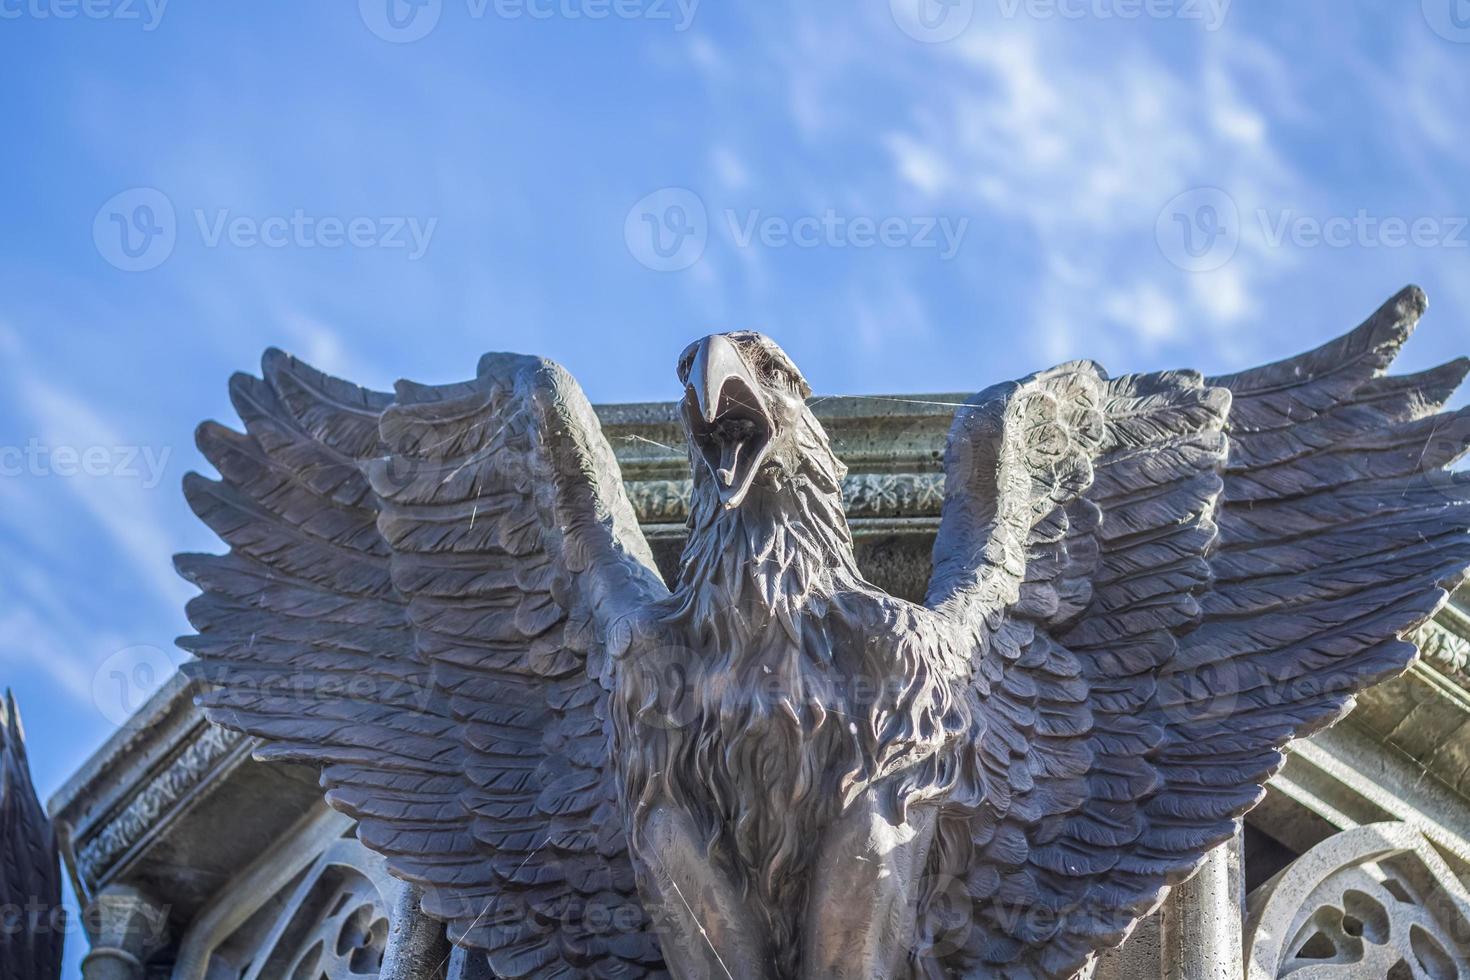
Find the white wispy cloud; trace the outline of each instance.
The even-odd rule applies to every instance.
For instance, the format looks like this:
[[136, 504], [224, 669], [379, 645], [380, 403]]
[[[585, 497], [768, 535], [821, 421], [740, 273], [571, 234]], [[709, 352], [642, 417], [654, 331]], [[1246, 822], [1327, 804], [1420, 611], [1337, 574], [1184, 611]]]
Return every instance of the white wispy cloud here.
[[[1271, 119], [1301, 111], [1300, 100], [1285, 81], [1263, 92], [1260, 83], [1291, 76], [1279, 54], [1249, 37], [1234, 45], [1199, 44], [1197, 58], [1164, 57], [1136, 33], [1113, 45], [1089, 44], [1087, 34], [1024, 18], [979, 22], [948, 44], [893, 43], [893, 25], [869, 18], [834, 27], [828, 17], [794, 15], [778, 35], [764, 38], [797, 129], [808, 138], [867, 145], [890, 160], [888, 173], [859, 173], [854, 192], [891, 200], [897, 187], [934, 212], [950, 208], [1027, 236], [1026, 249], [1044, 256], [1029, 282], [1013, 284], [1035, 295], [1033, 341], [1048, 354], [1072, 350], [1075, 325], [1092, 324], [1115, 336], [1087, 335], [1095, 350], [1156, 349], [1197, 336], [1223, 349], [1235, 347], [1238, 328], [1259, 309], [1262, 285], [1285, 273], [1288, 260], [1265, 242], [1253, 215], [1276, 202], [1312, 201], [1312, 185], [1290, 165], [1276, 144]], [[1170, 265], [1155, 243], [1155, 223], [1168, 200], [1195, 187], [1226, 186], [1240, 208], [1240, 243], [1230, 264], [1212, 272], [1189, 273]], [[863, 105], [878, 89], [890, 103], [885, 114], [903, 122], [865, 127]], [[884, 56], [854, 57], [866, 47]], [[1282, 106], [1262, 99], [1279, 91]]]
[[[166, 545], [172, 538], [162, 514], [161, 495], [173, 491], [168, 468], [176, 447], [144, 443], [123, 433], [81, 394], [53, 381], [43, 365], [29, 359], [13, 328], [3, 344], [8, 376], [12, 378], [11, 402], [22, 416], [11, 430], [26, 437], [22, 450], [34, 445], [38, 451], [30, 455], [38, 462], [25, 464], [27, 472], [10, 478], [9, 493], [28, 498], [27, 513], [47, 515], [51, 521], [67, 523], [38, 527], [31, 523], [15, 528], [19, 535], [50, 540], [53, 547], [80, 539], [72, 516], [79, 511], [90, 518], [90, 527], [130, 563], [140, 585], [165, 607], [178, 607], [193, 591], [173, 572]], [[53, 457], [58, 448], [80, 457], [92, 450], [106, 454], [108, 464], [99, 472], [88, 472], [72, 464], [63, 470]], [[73, 506], [59, 502], [54, 495], [59, 488]]]

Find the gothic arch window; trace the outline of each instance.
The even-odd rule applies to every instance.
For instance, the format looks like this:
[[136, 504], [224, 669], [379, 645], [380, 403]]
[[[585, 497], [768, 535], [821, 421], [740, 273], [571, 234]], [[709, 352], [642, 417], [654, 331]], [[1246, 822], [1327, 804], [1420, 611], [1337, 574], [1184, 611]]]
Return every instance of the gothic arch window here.
[[1470, 980], [1470, 894], [1421, 833], [1405, 823], [1385, 822], [1350, 829], [1320, 842], [1251, 896], [1246, 942], [1248, 980], [1343, 980], [1384, 976], [1393, 980]]
[[383, 860], [351, 836], [351, 821], [334, 813], [324, 811], [274, 851], [263, 856], [198, 917], [182, 944], [174, 980], [368, 980], [377, 976], [388, 939], [389, 915], [399, 883], [388, 876]]

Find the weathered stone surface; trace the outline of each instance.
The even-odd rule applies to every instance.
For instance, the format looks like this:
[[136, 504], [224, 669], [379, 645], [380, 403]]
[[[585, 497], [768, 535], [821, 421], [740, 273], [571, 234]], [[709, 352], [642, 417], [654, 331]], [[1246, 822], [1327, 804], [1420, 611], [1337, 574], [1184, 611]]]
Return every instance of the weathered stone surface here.
[[[1349, 338], [1291, 362], [1208, 382], [1182, 372], [1111, 382], [1093, 365], [1071, 365], [977, 397], [952, 434], [937, 572], [931, 579], [912, 546], [933, 534], [937, 456], [908, 472], [841, 473], [825, 435], [775, 446], [775, 476], [754, 462], [773, 434], [806, 431], [807, 410], [778, 396], [800, 390], [800, 377], [760, 338], [703, 342], [680, 371], [694, 412], [683, 435], [643, 408], [643, 441], [619, 479], [602, 440], [633, 436], [604, 412], [601, 429], [569, 380], [537, 362], [491, 357], [473, 384], [367, 393], [272, 355], [262, 380], [236, 383], [255, 442], [211, 428], [202, 437], [226, 484], [191, 483], [193, 504], [236, 548], [232, 558], [180, 560], [207, 595], [191, 609], [202, 635], [192, 645], [223, 688], [205, 703], [224, 722], [294, 744], [286, 756], [326, 763], [334, 802], [361, 820], [362, 838], [400, 861], [433, 863], [425, 905], [461, 941], [528, 973], [554, 968], [566, 950], [631, 972], [654, 967], [641, 918], [612, 946], [567, 920], [535, 944], [484, 931], [462, 893], [516, 895], [528, 884], [565, 881], [568, 869], [609, 883], [618, 913], [649, 906], [666, 932], [661, 955], [718, 971], [727, 953], [772, 975], [793, 974], [796, 962], [881, 976], [897, 968], [903, 943], [864, 925], [895, 922], [884, 904], [918, 890], [923, 936], [932, 936], [925, 873], [966, 881], [966, 893], [985, 896], [985, 878], [1032, 866], [1051, 875], [1011, 876], [1010, 906], [1069, 909], [1058, 929], [973, 909], [967, 939], [920, 953], [945, 974], [977, 974], [981, 950], [1009, 950], [1016, 972], [1067, 977], [1226, 838], [1290, 736], [1331, 721], [1349, 692], [1404, 666], [1413, 650], [1393, 638], [1433, 610], [1433, 584], [1459, 567], [1464, 529], [1436, 508], [1440, 529], [1398, 550], [1399, 578], [1364, 576], [1376, 537], [1355, 538], [1337, 492], [1416, 513], [1422, 490], [1443, 500], [1458, 484], [1405, 485], [1461, 448], [1457, 415], [1420, 433], [1394, 392], [1412, 392], [1415, 412], [1441, 397], [1442, 376], [1377, 382], [1423, 302], [1410, 290]], [[650, 626], [681, 622], [728, 637], [749, 636], [763, 609], [777, 626], [784, 602], [796, 651], [806, 656], [804, 623], [821, 623], [835, 664], [851, 661], [843, 636], [913, 638], [937, 691], [964, 690], [987, 724], [958, 712], [893, 733], [873, 723], [872, 756], [888, 759], [839, 813], [828, 814], [783, 785], [780, 771], [726, 773], [726, 798], [750, 809], [752, 838], [728, 840], [735, 863], [757, 877], [782, 856], [761, 835], [775, 818], [802, 820], [803, 869], [760, 900], [779, 920], [730, 911], [722, 868], [678, 857], [707, 786], [666, 765], [661, 733], [712, 719], [710, 678], [682, 676], [673, 700], [641, 668], [702, 662], [694, 631], [672, 643]], [[352, 675], [393, 675], [429, 696], [403, 715], [400, 694], [357, 693], [364, 715], [343, 714], [304, 660], [284, 618], [311, 607]], [[409, 664], [380, 665], [395, 649], [378, 630], [411, 635], [457, 677], [453, 692], [480, 720], [470, 739]], [[308, 712], [275, 695], [268, 713], [243, 664], [275, 656], [307, 677]], [[818, 488], [798, 502], [817, 547], [775, 541], [801, 512], [784, 504], [782, 475], [802, 474]], [[602, 716], [621, 726], [615, 793], [597, 763]], [[1065, 878], [1108, 884], [1109, 908], [1066, 906]], [[657, 847], [640, 848], [638, 824], [610, 809], [616, 796], [646, 802]], [[967, 841], [925, 861], [936, 805]], [[1067, 802], [1050, 783], [1079, 758], [1093, 799]], [[815, 532], [838, 527], [836, 491], [850, 491], [854, 544]], [[552, 781], [526, 782], [505, 760], [539, 751]], [[1114, 881], [1110, 868], [1171, 853], [1176, 864]], [[880, 783], [888, 778], [914, 806], [896, 829]], [[739, 731], [710, 730], [704, 744], [726, 748], [761, 732], [749, 721]], [[1333, 546], [1286, 545], [1268, 514]], [[450, 803], [462, 800], [489, 819], [468, 837]], [[317, 562], [319, 532], [362, 557]], [[407, 824], [405, 805], [439, 823], [425, 844]], [[803, 892], [865, 896], [860, 905], [814, 900], [803, 922]], [[640, 766], [676, 790], [669, 800], [646, 796]], [[1134, 706], [1116, 680], [1142, 674], [1148, 693]], [[1273, 592], [1272, 570], [1296, 562], [1291, 593]], [[248, 620], [264, 625], [264, 644], [232, 645]], [[866, 847], [898, 863], [867, 881]], [[828, 696], [821, 710], [863, 720], [863, 709]], [[356, 465], [293, 471], [314, 453]], [[795, 726], [821, 731], [800, 700], [788, 703]], [[883, 562], [887, 596], [856, 573]], [[557, 816], [554, 834], [523, 823], [527, 812]], [[840, 753], [810, 769], [820, 780], [842, 772]], [[909, 612], [901, 597], [928, 593], [933, 613]], [[574, 694], [584, 669], [611, 691]], [[727, 656], [764, 656], [745, 641], [720, 645]], [[691, 516], [683, 571], [669, 563]], [[960, 749], [958, 784], [936, 763]], [[694, 900], [658, 888], [680, 880], [693, 884]], [[730, 377], [751, 397], [723, 406]], [[384, 794], [380, 771], [414, 783]], [[768, 552], [795, 578], [759, 570]], [[992, 782], [966, 786], [968, 759]], [[696, 466], [674, 471], [682, 438]], [[646, 879], [636, 904], [624, 868]], [[923, 446], [933, 427], [927, 417], [909, 439]], [[411, 619], [393, 610], [407, 593], [416, 603]], [[902, 614], [865, 620], [861, 606]], [[1052, 848], [1059, 819], [1069, 849]], [[906, 835], [880, 847], [872, 832]], [[999, 818], [984, 802], [1009, 800]]]

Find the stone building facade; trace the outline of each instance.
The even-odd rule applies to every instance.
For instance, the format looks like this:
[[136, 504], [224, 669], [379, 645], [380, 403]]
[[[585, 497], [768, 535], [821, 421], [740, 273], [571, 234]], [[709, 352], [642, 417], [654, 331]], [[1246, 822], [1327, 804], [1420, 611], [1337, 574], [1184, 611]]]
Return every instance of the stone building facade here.
[[[1095, 970], [1095, 980], [1249, 980], [1390, 977], [1470, 980], [1470, 616], [1452, 604], [1418, 637], [1424, 656], [1407, 674], [1367, 694], [1346, 722], [1300, 744], [1237, 841], [1214, 854], [1202, 872]], [[353, 835], [352, 821], [324, 807], [312, 770], [251, 760], [251, 740], [209, 725], [194, 705], [191, 683], [175, 676], [51, 800], [71, 877], [90, 914], [85, 980], [339, 980], [393, 975], [389, 936], [406, 922], [412, 896]], [[901, 596], [922, 597], [941, 503], [944, 437], [960, 395], [820, 398], [813, 405], [849, 470], [844, 493], [860, 563], [870, 580]], [[665, 574], [675, 566], [682, 546], [690, 486], [681, 430], [672, 404], [639, 404], [598, 409], [641, 521]], [[456, 953], [444, 964], [447, 977], [472, 980], [474, 973]]]

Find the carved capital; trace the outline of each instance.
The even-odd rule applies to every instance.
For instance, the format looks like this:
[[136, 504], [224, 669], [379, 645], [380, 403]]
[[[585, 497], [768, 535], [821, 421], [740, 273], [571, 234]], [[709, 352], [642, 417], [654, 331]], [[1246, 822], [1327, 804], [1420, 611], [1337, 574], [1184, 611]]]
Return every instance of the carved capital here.
[[83, 980], [141, 980], [148, 957], [168, 943], [169, 908], [135, 887], [114, 884], [98, 893], [83, 911], [84, 924], [91, 940], [91, 948], [82, 965]]

